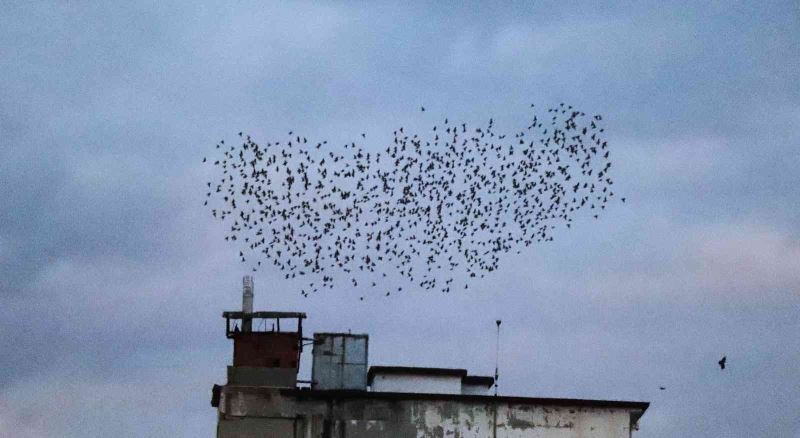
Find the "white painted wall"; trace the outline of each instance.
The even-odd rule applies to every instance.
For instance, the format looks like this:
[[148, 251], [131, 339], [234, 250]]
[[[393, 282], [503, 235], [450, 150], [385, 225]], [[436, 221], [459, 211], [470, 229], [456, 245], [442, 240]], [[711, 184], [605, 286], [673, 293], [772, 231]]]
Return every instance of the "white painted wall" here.
[[[631, 438], [629, 411], [622, 409], [516, 405], [501, 404], [497, 409], [496, 438]], [[410, 423], [417, 425], [417, 438], [433, 436], [457, 436], [463, 438], [494, 438], [494, 409], [485, 405], [444, 402], [426, 402], [417, 404], [416, 408], [411, 410], [412, 416]]]
[[462, 389], [461, 393], [465, 395], [489, 395], [489, 388], [484, 385], [476, 385], [466, 384], [462, 383]]
[[370, 389], [377, 392], [394, 392], [417, 393], [452, 394], [461, 394], [461, 378], [458, 376], [425, 376], [410, 374], [376, 374], [373, 379]]

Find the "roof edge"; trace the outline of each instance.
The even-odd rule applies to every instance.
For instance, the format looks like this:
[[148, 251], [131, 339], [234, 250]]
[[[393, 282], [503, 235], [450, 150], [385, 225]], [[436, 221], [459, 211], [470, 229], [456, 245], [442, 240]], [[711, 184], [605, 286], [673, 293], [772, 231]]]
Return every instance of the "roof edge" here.
[[649, 407], [650, 403], [641, 401], [607, 400], [556, 398], [481, 395], [461, 394], [402, 393], [394, 392], [379, 392], [352, 390], [316, 390], [294, 389], [280, 389], [281, 394], [300, 398], [325, 399], [355, 399], [359, 398], [393, 400], [444, 400], [485, 403], [490, 402], [565, 406], [585, 407], [618, 408], [642, 411], [636, 415], [636, 419], [640, 418]]
[[313, 332], [313, 336], [321, 335], [319, 336], [344, 336], [348, 337], [367, 338], [370, 336], [366, 333], [355, 333], [335, 332]]

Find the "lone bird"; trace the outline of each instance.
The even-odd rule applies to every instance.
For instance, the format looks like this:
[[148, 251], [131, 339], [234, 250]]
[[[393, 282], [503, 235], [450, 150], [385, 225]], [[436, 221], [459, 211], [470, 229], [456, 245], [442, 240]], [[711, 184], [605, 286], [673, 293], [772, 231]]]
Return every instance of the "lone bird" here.
[[722, 371], [723, 369], [724, 371], [726, 364], [726, 356], [723, 356], [722, 359], [719, 360], [718, 363]]

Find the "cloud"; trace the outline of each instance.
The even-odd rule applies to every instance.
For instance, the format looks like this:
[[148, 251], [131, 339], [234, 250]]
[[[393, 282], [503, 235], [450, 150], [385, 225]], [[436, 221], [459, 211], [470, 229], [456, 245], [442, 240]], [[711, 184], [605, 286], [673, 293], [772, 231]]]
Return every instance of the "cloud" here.
[[588, 295], [596, 298], [625, 296], [633, 308], [645, 300], [682, 307], [699, 305], [749, 307], [754, 306], [785, 306], [800, 299], [800, 240], [784, 231], [757, 223], [720, 223], [691, 225], [683, 223], [655, 223], [653, 230], [668, 238], [660, 241], [654, 246], [652, 241], [634, 255], [621, 256], [610, 263], [596, 263], [581, 276], [586, 282], [584, 287]]
[[726, 138], [707, 138], [647, 139], [643, 138], [619, 140], [614, 153], [622, 167], [622, 179], [654, 187], [674, 186], [684, 188], [695, 186], [709, 186], [722, 181], [727, 183], [741, 176], [745, 169], [745, 159], [740, 151], [728, 144]]
[[[118, 366], [112, 375], [100, 378], [85, 371], [57, 372], [38, 375], [35, 380], [28, 379], [17, 382], [0, 393], [0, 435], [27, 438], [59, 436], [205, 436], [215, 429], [214, 417], [209, 415], [195, 415], [187, 412], [210, 408], [210, 387], [206, 382], [216, 378], [215, 373], [186, 365], [182, 369], [150, 367], [144, 371]], [[174, 420], [185, 416], [185, 420], [178, 422]]]
[[746, 224], [725, 224], [721, 225], [701, 227], [690, 234], [690, 255], [686, 263], [689, 272], [696, 276], [695, 283], [699, 287], [723, 298], [739, 300], [744, 304], [770, 304], [774, 299], [782, 297], [791, 301], [800, 297], [800, 239], [762, 225]]
[[[692, 52], [689, 28], [686, 23], [662, 17], [615, 17], [600, 13], [588, 13], [534, 24], [527, 20], [513, 19], [488, 32], [462, 31], [452, 45], [449, 59], [453, 68], [459, 69], [469, 66], [479, 66], [497, 74], [534, 75], [551, 78], [561, 77], [583, 89], [593, 81], [649, 80], [664, 66], [684, 60]], [[627, 73], [626, 78], [619, 74], [623, 69]]]
[[[371, 333], [371, 362], [464, 367], [483, 373], [493, 372], [494, 318], [503, 318], [502, 392], [524, 395], [643, 399], [654, 402], [642, 421], [641, 438], [700, 435], [797, 435], [796, 396], [800, 290], [796, 205], [798, 86], [787, 67], [798, 37], [790, 5], [691, 6], [666, 4], [563, 8], [557, 2], [477, 11], [448, 6], [370, 5], [356, 9], [338, 5], [252, 3], [233, 5], [57, 5], [11, 7], [0, 17], [1, 55], [16, 62], [0, 65], [0, 314], [1, 350], [0, 436], [195, 436], [213, 433], [215, 416], [207, 401], [210, 385], [222, 382], [231, 347], [221, 332], [220, 311], [239, 307], [239, 278], [249, 271], [237, 263], [218, 226], [204, 215], [202, 155], [218, 140], [245, 129], [262, 141], [293, 129], [341, 142], [367, 131], [368, 147], [382, 147], [385, 133], [400, 125], [428, 126], [438, 114], [514, 126], [532, 101], [544, 105], [566, 101], [606, 116], [618, 188], [629, 197], [600, 220], [580, 220], [550, 243], [504, 259], [501, 273], [474, 283], [469, 293], [396, 295], [358, 301], [359, 290], [343, 290], [305, 300], [297, 296], [298, 285], [267, 269], [256, 274], [257, 307], [307, 311], [309, 331], [351, 330]], [[719, 375], [714, 363], [727, 351], [732, 373]], [[654, 390], [660, 381], [675, 389], [667, 394]]]

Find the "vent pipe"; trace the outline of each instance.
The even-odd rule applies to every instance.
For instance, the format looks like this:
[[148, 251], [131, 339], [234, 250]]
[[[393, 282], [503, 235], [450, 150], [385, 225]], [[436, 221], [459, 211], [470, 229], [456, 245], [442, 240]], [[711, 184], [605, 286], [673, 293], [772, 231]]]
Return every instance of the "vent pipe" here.
[[[254, 286], [253, 279], [251, 276], [244, 276], [243, 279], [242, 312], [246, 314], [253, 312]], [[252, 331], [252, 318], [247, 317], [243, 317], [242, 326], [242, 331], [247, 332]]]

